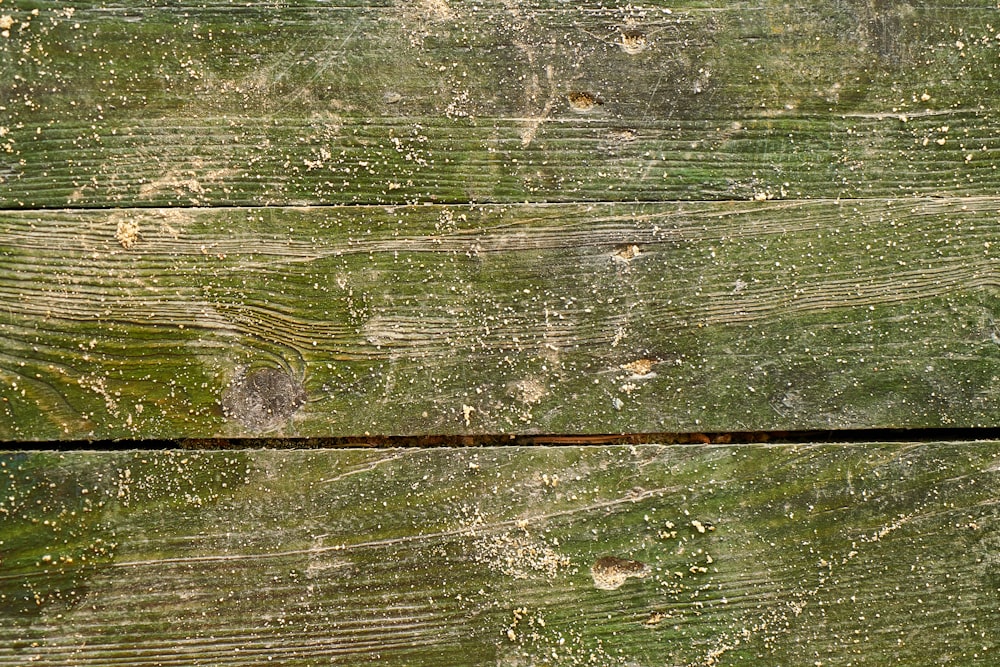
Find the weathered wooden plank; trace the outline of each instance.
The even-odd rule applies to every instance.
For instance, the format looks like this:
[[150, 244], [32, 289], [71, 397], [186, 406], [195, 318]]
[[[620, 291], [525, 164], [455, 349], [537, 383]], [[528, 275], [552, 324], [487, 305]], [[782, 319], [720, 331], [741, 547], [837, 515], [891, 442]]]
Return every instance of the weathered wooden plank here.
[[995, 426], [1000, 408], [995, 249], [1000, 198], [892, 201], [377, 207], [10, 212], [0, 214], [0, 348], [0, 439], [219, 437], [240, 435], [329, 436], [448, 433], [588, 433], [959, 426]]
[[373, 660], [392, 665], [657, 665], [922, 664], [993, 665], [1000, 642], [1000, 566], [997, 499], [1000, 488], [1000, 443], [859, 445], [855, 446], [503, 448], [455, 450], [405, 450], [9, 453], [1, 456], [0, 665], [137, 665], [359, 664]]
[[995, 2], [984, 0], [901, 2], [786, 3], [622, 3], [488, 0], [484, 2], [296, 2], [102, 3], [6, 2], [0, 10], [0, 204], [3, 208], [267, 204], [719, 199], [991, 195], [998, 191], [998, 37]]

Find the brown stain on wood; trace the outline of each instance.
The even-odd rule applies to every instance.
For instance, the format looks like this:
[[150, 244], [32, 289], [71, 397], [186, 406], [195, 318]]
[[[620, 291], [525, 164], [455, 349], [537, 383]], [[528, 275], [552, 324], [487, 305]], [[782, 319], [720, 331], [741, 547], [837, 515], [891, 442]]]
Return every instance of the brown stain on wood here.
[[603, 104], [603, 102], [599, 96], [591, 92], [585, 91], [573, 91], [566, 96], [571, 109], [578, 112], [585, 112], [590, 111]]

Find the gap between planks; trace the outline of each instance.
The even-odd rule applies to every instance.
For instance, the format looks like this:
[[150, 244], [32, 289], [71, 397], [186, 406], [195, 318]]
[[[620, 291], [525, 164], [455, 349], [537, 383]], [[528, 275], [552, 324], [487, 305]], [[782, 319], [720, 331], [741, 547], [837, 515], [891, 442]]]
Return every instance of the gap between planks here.
[[467, 435], [407, 435], [259, 438], [203, 438], [131, 440], [12, 441], [0, 442], [0, 451], [28, 450], [47, 451], [156, 451], [174, 449], [224, 450], [264, 449], [390, 449], [413, 448], [432, 449], [523, 446], [535, 447], [641, 445], [650, 444], [683, 446], [692, 445], [712, 445], [734, 447], [760, 446], [839, 445], [850, 447], [880, 444], [915, 444], [935, 442], [966, 443], [1000, 439], [1000, 427], [994, 428], [882, 428], [825, 430], [701, 432], [669, 432], [614, 434], [493, 434]]
[[455, 208], [467, 208], [485, 206], [512, 208], [520, 207], [617, 206], [651, 205], [665, 207], [741, 203], [763, 205], [781, 203], [792, 205], [817, 204], [849, 205], [853, 203], [946, 201], [955, 202], [1000, 200], [1000, 195], [913, 195], [903, 194], [897, 197], [880, 195], [871, 197], [797, 197], [762, 199], [732, 198], [671, 199], [661, 200], [646, 198], [622, 199], [577, 199], [571, 200], [549, 199], [510, 201], [492, 199], [472, 200], [424, 200], [378, 203], [344, 202], [291, 204], [287, 203], [239, 204], [178, 204], [164, 205], [153, 202], [146, 204], [130, 204], [126, 206], [101, 205], [38, 205], [22, 207], [0, 204], [0, 213], [65, 212], [115, 212], [161, 210], [234, 211], [281, 210], [285, 209], [300, 210], [306, 209], [323, 210], [377, 210], [420, 207]]

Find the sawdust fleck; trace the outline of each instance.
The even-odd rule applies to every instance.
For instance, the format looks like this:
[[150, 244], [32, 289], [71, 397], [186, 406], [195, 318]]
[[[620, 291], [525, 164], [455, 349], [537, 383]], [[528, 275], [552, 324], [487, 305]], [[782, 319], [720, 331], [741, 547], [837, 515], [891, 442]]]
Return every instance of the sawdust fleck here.
[[715, 527], [709, 522], [704, 523], [698, 520], [692, 520], [691, 525], [698, 533], [703, 534], [707, 531], [714, 531]]
[[516, 532], [504, 532], [499, 534], [485, 535], [477, 539], [473, 552], [475, 561], [486, 566], [491, 570], [518, 579], [524, 579], [534, 575], [541, 575], [550, 579], [554, 578], [564, 569], [569, 567], [571, 562], [569, 557], [558, 552], [553, 546], [529, 533], [525, 524]]

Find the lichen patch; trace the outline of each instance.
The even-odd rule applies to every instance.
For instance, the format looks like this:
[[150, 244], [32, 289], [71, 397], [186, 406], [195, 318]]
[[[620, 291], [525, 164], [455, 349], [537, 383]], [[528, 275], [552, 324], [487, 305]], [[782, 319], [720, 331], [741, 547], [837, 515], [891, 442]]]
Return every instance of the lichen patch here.
[[450, 21], [455, 19], [454, 12], [446, 0], [422, 0], [417, 4], [423, 14], [432, 20], [439, 21]]
[[620, 367], [631, 374], [635, 378], [643, 378], [651, 375], [654, 367], [658, 362], [656, 360], [647, 358], [641, 358], [621, 365]]
[[517, 397], [522, 403], [530, 405], [539, 403], [547, 394], [547, 390], [544, 384], [537, 379], [533, 378], [527, 378], [516, 383], [515, 388]]
[[621, 50], [625, 53], [631, 55], [636, 55], [645, 51], [649, 45], [646, 35], [637, 31], [626, 31], [622, 33], [619, 43]]
[[115, 239], [124, 249], [129, 250], [133, 248], [137, 243], [140, 237], [139, 223], [132, 219], [122, 219], [118, 221]]
[[614, 260], [627, 263], [638, 257], [641, 253], [641, 250], [639, 246], [634, 244], [627, 244], [616, 248], [613, 255]]

